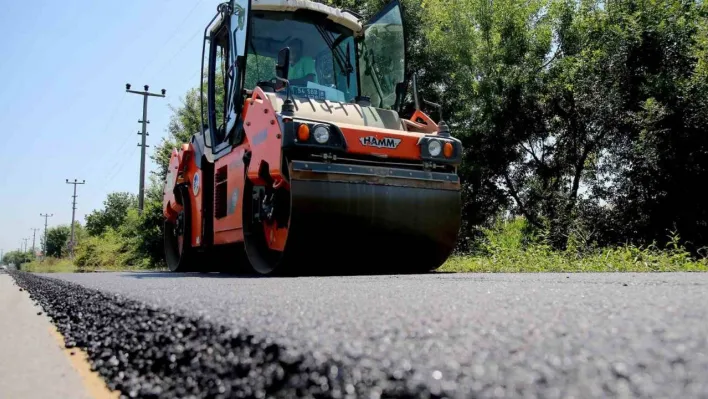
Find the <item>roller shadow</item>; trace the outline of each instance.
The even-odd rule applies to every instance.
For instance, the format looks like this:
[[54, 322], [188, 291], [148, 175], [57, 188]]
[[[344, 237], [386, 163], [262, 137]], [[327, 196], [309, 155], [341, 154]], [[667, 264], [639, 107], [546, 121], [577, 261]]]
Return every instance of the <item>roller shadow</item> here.
[[426, 273], [395, 273], [357, 272], [345, 272], [335, 273], [317, 272], [296, 274], [267, 276], [239, 273], [215, 272], [192, 272], [186, 273], [164, 272], [133, 272], [121, 274], [121, 277], [139, 279], [161, 279], [184, 278], [221, 279], [260, 279], [283, 278], [291, 279], [319, 277], [323, 278], [330, 277], [396, 277], [415, 276], [438, 275], [457, 274], [454, 272], [442, 272], [435, 271]]

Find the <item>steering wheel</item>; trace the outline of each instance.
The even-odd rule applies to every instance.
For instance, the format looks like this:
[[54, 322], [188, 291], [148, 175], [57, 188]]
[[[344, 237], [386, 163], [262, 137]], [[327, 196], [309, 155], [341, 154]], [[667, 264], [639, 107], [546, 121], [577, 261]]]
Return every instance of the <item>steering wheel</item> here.
[[268, 88], [272, 90], [273, 92], [277, 91], [277, 85], [276, 87], [277, 81], [272, 80], [270, 81], [259, 81], [257, 82], [257, 86], [264, 88]]

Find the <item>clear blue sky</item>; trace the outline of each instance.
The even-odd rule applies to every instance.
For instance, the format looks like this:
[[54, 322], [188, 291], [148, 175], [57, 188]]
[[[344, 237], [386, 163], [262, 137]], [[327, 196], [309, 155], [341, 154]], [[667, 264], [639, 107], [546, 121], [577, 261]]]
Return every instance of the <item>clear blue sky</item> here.
[[[0, 150], [0, 248], [6, 251], [18, 249], [22, 238], [32, 238], [32, 228], [43, 228], [44, 220], [39, 213], [53, 213], [48, 225], [70, 224], [72, 186], [65, 183], [65, 179], [86, 179], [86, 184], [78, 188], [77, 218], [83, 225], [84, 215], [101, 206], [107, 193], [117, 191], [137, 192], [140, 154], [138, 144], [140, 126], [137, 122], [142, 116], [142, 96], [125, 93], [125, 83], [131, 83], [134, 89], [141, 90], [144, 84], [149, 84], [151, 92], [167, 89], [167, 99], [150, 97], [148, 108], [149, 155], [164, 135], [171, 113], [168, 105], [178, 105], [185, 92], [199, 83], [202, 31], [214, 15], [219, 0], [36, 0], [31, 3], [11, 0], [0, 0], [0, 120], [2, 144]], [[148, 157], [148, 171], [155, 167]]]

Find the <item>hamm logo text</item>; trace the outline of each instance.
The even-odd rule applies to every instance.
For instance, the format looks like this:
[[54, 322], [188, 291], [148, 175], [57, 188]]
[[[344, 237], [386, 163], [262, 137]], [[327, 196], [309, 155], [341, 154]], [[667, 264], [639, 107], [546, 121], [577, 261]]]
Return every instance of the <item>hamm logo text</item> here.
[[391, 138], [383, 138], [379, 139], [374, 136], [370, 136], [366, 137], [359, 138], [362, 145], [380, 148], [384, 148], [393, 149], [397, 148], [401, 141], [401, 139]]

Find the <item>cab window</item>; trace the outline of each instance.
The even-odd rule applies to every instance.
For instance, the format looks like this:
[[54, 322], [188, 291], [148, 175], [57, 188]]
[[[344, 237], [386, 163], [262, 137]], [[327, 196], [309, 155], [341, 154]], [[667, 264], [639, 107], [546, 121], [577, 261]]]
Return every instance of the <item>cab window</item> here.
[[252, 88], [262, 82], [275, 82], [275, 69], [278, 53], [283, 47], [289, 47], [291, 52], [291, 61], [289, 79], [293, 95], [321, 100], [351, 102], [358, 94], [356, 74], [356, 51], [352, 32], [327, 20], [313, 17], [309, 14], [297, 12], [293, 13], [279, 13], [255, 12], [252, 19], [251, 33], [249, 37], [245, 87]]
[[359, 53], [360, 74], [362, 90], [362, 95], [370, 97], [373, 106], [389, 109], [396, 103], [396, 85], [405, 81], [405, 42], [400, 4], [395, 0], [377, 16], [373, 20], [366, 29]]
[[223, 25], [218, 30], [214, 36], [214, 41], [211, 48], [210, 63], [210, 74], [209, 78], [213, 85], [213, 93], [210, 93], [210, 102], [213, 101], [214, 109], [213, 115], [209, 115], [209, 120], [210, 128], [213, 129], [216, 144], [220, 143], [224, 140], [228, 113], [227, 109], [228, 105], [229, 91], [233, 79], [232, 72], [229, 67], [230, 61], [229, 31], [227, 25]]

